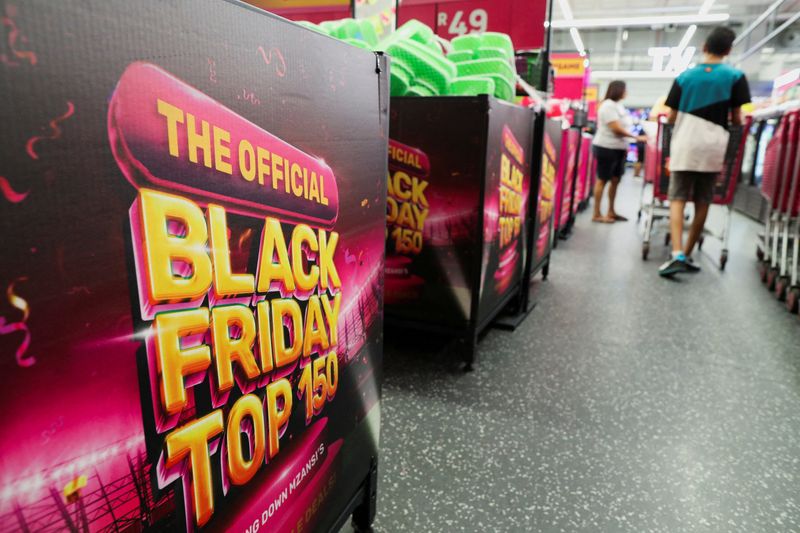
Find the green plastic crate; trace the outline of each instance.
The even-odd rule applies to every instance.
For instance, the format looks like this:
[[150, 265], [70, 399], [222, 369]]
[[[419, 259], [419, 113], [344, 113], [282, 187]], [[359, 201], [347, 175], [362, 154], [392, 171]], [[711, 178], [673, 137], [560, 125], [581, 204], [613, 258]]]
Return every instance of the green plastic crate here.
[[459, 50], [451, 52], [447, 55], [447, 58], [456, 63], [470, 60], [475, 59], [473, 50]]
[[418, 85], [414, 85], [408, 89], [404, 96], [419, 96], [426, 97], [435, 96], [435, 93], [432, 92], [426, 87]]
[[456, 74], [456, 67], [452, 62], [443, 57], [437, 56], [425, 46], [413, 41], [400, 41], [394, 43], [387, 49], [387, 53], [393, 58], [398, 58], [406, 64], [413, 73], [415, 79], [420, 78], [425, 80], [436, 89], [439, 94], [446, 94], [450, 81]]
[[370, 49], [377, 46], [379, 40], [375, 28], [372, 23], [368, 20], [360, 20], [359, 23], [360, 29], [358, 37], [362, 40], [367, 43]]
[[424, 44], [432, 40], [434, 33], [430, 27], [415, 19], [411, 19], [389, 36], [390, 39], [400, 40], [411, 39], [420, 43]]
[[483, 47], [500, 48], [506, 51], [506, 57], [513, 57], [514, 53], [514, 48], [511, 39], [507, 34], [496, 32], [486, 32], [481, 35], [481, 42], [480, 46]]
[[[424, 79], [422, 78], [415, 78], [412, 85], [424, 88], [428, 90], [432, 95], [436, 95], [443, 94], [439, 89]], [[448, 92], [449, 90], [449, 84], [448, 86]]]
[[461, 62], [456, 64], [458, 77], [488, 75], [492, 74], [499, 75], [510, 82], [516, 79], [516, 75], [511, 65], [508, 61], [501, 59], [495, 58], [493, 59], [480, 59]]
[[489, 47], [482, 47], [477, 49], [475, 53], [475, 59], [490, 59], [494, 58], [503, 59], [508, 61], [511, 57], [507, 55], [507, 51], [501, 48]]
[[457, 78], [451, 83], [450, 90], [450, 95], [473, 96], [483, 94], [487, 94], [494, 95], [496, 90], [495, 82], [492, 78], [484, 77], [464, 77], [462, 78]]
[[411, 84], [411, 78], [407, 72], [401, 69], [395, 69], [393, 65], [390, 71], [390, 96], [402, 96], [406, 93]]
[[503, 77], [498, 75], [486, 75], [494, 81], [495, 87], [494, 95], [501, 100], [509, 101], [513, 101], [516, 94], [516, 84], [511, 82]]
[[481, 39], [478, 35], [472, 34], [468, 34], [460, 36], [454, 38], [451, 42], [454, 50], [461, 51], [469, 50], [472, 51], [476, 50], [477, 48], [481, 46]]
[[399, 70], [405, 73], [409, 80], [413, 78], [413, 72], [411, 68], [401, 59], [396, 57], [392, 57], [390, 64], [390, 71], [394, 72]]

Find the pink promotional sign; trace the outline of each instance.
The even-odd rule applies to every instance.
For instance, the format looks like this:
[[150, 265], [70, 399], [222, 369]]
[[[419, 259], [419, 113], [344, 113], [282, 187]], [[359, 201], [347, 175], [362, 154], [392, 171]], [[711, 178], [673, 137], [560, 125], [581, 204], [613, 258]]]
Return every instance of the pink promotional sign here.
[[440, 37], [450, 39], [464, 34], [488, 31], [505, 33], [510, 35], [516, 49], [536, 49], [544, 46], [544, 23], [546, 15], [546, 2], [531, 2], [527, 0], [464, 0], [456, 1], [404, 0], [400, 5], [398, 12], [398, 26], [413, 18], [432, 26]]

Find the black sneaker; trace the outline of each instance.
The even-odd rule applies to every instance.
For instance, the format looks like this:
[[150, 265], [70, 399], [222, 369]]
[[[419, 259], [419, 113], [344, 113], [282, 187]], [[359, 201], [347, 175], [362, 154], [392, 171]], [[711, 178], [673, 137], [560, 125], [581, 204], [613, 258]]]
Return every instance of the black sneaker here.
[[663, 264], [659, 268], [659, 275], [663, 277], [670, 277], [674, 275], [674, 274], [688, 272], [688, 269], [686, 261], [681, 259], [673, 258]]
[[685, 262], [686, 268], [686, 272], [691, 273], [698, 273], [701, 271], [701, 267], [695, 264], [694, 260], [690, 257], [687, 257]]

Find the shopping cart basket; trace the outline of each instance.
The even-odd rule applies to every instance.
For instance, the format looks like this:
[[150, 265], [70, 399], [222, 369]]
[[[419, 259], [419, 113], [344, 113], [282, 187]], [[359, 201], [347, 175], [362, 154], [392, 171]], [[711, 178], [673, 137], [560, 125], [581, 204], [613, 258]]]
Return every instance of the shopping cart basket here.
[[777, 274], [777, 278], [768, 280], [774, 287], [775, 293], [779, 300], [786, 300], [789, 311], [796, 311], [800, 294], [798, 286], [798, 234], [800, 230], [800, 220], [798, 220], [798, 209], [800, 202], [800, 152], [797, 147], [800, 136], [800, 109], [788, 112], [785, 119], [787, 143], [783, 147], [781, 166], [783, 174], [780, 200], [778, 204], [778, 237], [775, 243], [777, 267], [777, 272], [769, 271], [769, 278]]
[[782, 242], [788, 242], [788, 231], [785, 214], [787, 209], [791, 184], [791, 174], [787, 168], [792, 129], [796, 126], [796, 110], [786, 110], [781, 117], [772, 138], [768, 144], [765, 152], [763, 178], [760, 191], [769, 204], [765, 219], [765, 228], [759, 254], [762, 259], [759, 265], [760, 278], [766, 283], [769, 290], [774, 290], [781, 273]]
[[[667, 203], [670, 173], [669, 164], [672, 127], [665, 118], [660, 116], [655, 143], [649, 143], [646, 158], [651, 160], [646, 166], [644, 188], [650, 183], [653, 189], [652, 198], [649, 203], [644, 201], [644, 190], [642, 196], [642, 210], [646, 217], [642, 249], [642, 257], [645, 261], [648, 257], [653, 230], [656, 222], [661, 219], [668, 219], [669, 215]], [[741, 166], [746, 138], [752, 121], [749, 116], [743, 125], [734, 125], [729, 128], [730, 135], [724, 161], [724, 167], [715, 181], [714, 189], [713, 204], [725, 207], [725, 217], [722, 230], [718, 233], [706, 229], [697, 245], [701, 250], [705, 235], [721, 240], [722, 248], [719, 259], [719, 269], [724, 271], [728, 258], [728, 250], [733, 200]], [[669, 231], [667, 231], [664, 242], [667, 246], [670, 241]]]

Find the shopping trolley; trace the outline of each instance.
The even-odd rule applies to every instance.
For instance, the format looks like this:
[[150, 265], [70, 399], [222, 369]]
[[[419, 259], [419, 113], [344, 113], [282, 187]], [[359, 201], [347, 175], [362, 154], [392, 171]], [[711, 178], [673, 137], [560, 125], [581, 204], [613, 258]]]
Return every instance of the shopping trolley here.
[[[641, 204], [641, 210], [646, 217], [642, 248], [642, 260], [648, 259], [653, 228], [658, 220], [669, 218], [669, 211], [667, 203], [670, 173], [669, 166], [672, 127], [663, 115], [659, 120], [654, 143], [648, 143], [648, 151], [646, 155], [646, 165]], [[698, 242], [698, 248], [701, 249], [706, 236], [721, 240], [722, 248], [719, 259], [719, 270], [724, 270], [728, 260], [728, 246], [732, 216], [733, 200], [741, 166], [747, 134], [753, 119], [748, 116], [743, 125], [733, 125], [729, 127], [730, 136], [725, 156], [723, 169], [716, 178], [714, 189], [713, 204], [726, 207], [723, 228], [719, 233], [706, 229]], [[649, 183], [652, 187], [652, 198], [649, 203], [645, 201], [644, 189]], [[670, 243], [670, 235], [668, 230], [664, 242], [666, 246]]]
[[[764, 167], [761, 191], [768, 203], [763, 236], [757, 253], [761, 260], [759, 264], [759, 273], [762, 281], [766, 283], [769, 290], [775, 290], [779, 277], [786, 275], [786, 254], [784, 254], [784, 243], [788, 254], [789, 227], [786, 222], [792, 219], [785, 216], [789, 206], [789, 199], [792, 186], [790, 169], [787, 168], [795, 162], [789, 156], [794, 151], [790, 149], [791, 142], [797, 143], [797, 109], [786, 109], [780, 118], [774, 134], [768, 144], [765, 152]], [[782, 284], [779, 296], [782, 297], [785, 289]]]
[[[644, 130], [647, 134], [648, 140], [645, 146], [644, 176], [640, 196], [640, 202], [637, 217], [637, 221], [641, 221], [641, 218], [648, 204], [646, 204], [646, 191], [652, 188], [654, 182], [659, 174], [659, 166], [661, 159], [661, 154], [660, 145], [658, 142], [658, 129], [661, 123], [667, 120], [666, 115], [662, 114], [657, 117], [656, 121], [647, 121], [643, 123]], [[662, 204], [654, 207], [656, 211], [656, 219], [663, 218], [664, 213]]]
[[800, 202], [800, 154], [797, 141], [800, 140], [800, 110], [793, 110], [786, 114], [785, 126], [787, 142], [784, 146], [781, 162], [781, 169], [783, 174], [780, 198], [778, 208], [777, 223], [778, 235], [773, 250], [777, 250], [775, 257], [777, 264], [777, 272], [769, 271], [769, 277], [777, 276], [774, 280], [768, 279], [770, 285], [774, 284], [774, 291], [779, 300], [786, 300], [788, 309], [793, 312], [797, 309], [800, 290], [798, 286], [798, 232], [800, 232], [800, 220], [798, 220], [798, 209]]

